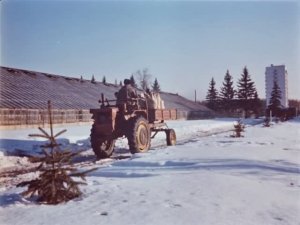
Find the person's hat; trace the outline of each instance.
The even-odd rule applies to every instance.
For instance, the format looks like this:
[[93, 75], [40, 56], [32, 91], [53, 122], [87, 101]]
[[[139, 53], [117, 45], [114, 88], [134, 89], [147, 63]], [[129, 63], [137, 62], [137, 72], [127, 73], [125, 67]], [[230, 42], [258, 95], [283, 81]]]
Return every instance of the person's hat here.
[[130, 84], [132, 82], [128, 79], [124, 79], [124, 84], [127, 85], [125, 84]]

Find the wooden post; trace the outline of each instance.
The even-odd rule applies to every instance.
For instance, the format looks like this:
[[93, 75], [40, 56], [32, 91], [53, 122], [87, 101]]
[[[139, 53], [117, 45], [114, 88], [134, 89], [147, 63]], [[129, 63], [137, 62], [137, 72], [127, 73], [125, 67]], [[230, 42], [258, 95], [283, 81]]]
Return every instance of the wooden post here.
[[48, 108], [49, 122], [50, 127], [51, 137], [53, 137], [53, 132], [52, 121], [51, 102], [52, 101], [48, 100]]
[[104, 95], [105, 94], [101, 93], [101, 102], [102, 102], [101, 107], [102, 109], [105, 105], [104, 104]]

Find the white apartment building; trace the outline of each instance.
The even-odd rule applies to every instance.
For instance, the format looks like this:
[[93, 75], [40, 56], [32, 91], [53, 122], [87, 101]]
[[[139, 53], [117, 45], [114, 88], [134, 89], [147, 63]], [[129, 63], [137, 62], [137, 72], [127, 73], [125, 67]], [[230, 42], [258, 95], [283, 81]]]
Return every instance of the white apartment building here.
[[268, 106], [270, 101], [271, 95], [273, 88], [274, 81], [275, 77], [277, 79], [277, 83], [280, 89], [281, 93], [281, 103], [283, 107], [288, 107], [288, 74], [285, 65], [280, 65], [274, 66], [272, 63], [270, 67], [266, 67], [265, 77], [265, 81], [266, 101], [266, 105]]

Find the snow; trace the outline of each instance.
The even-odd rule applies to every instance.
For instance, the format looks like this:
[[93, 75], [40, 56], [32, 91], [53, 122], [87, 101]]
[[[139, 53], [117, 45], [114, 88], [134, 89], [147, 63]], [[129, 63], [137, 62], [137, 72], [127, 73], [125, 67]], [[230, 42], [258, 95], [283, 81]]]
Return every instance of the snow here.
[[[296, 119], [283, 123], [275, 124], [268, 128], [264, 127], [255, 120], [246, 121], [247, 125], [243, 138], [231, 138], [232, 131], [223, 132], [233, 128], [234, 119], [217, 119], [213, 120], [183, 121], [168, 122], [168, 126], [175, 129], [179, 145], [166, 147], [163, 133], [158, 135], [153, 141], [151, 150], [147, 153], [131, 155], [128, 152], [126, 139], [122, 139], [117, 142], [116, 155], [125, 156], [123, 160], [108, 159], [95, 162], [88, 141], [90, 125], [66, 127], [69, 131], [60, 137], [64, 145], [86, 150], [84, 159], [80, 167], [84, 169], [97, 167], [98, 169], [88, 174], [86, 186], [82, 186], [83, 196], [78, 199], [56, 206], [40, 205], [22, 198], [19, 194], [25, 188], [5, 187], [0, 188], [0, 224], [9, 225], [28, 224], [32, 225], [53, 224], [73, 225], [78, 224], [137, 224], [174, 225], [178, 224], [231, 225], [283, 224], [300, 225], [300, 120]], [[1, 131], [0, 171], [15, 164], [12, 158], [20, 158], [12, 156], [16, 147], [30, 151], [37, 152], [41, 139], [27, 139], [28, 133], [38, 133], [27, 129], [18, 131], [14, 130]], [[56, 128], [56, 133], [62, 129]]]

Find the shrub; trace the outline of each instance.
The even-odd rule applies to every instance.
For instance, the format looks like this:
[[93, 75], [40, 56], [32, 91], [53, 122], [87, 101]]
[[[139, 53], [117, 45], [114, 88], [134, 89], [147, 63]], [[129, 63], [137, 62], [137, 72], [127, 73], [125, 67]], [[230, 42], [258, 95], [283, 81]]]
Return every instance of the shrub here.
[[240, 138], [238, 137], [243, 137], [242, 132], [244, 132], [245, 126], [242, 122], [241, 118], [240, 121], [239, 119], [235, 125], [234, 123], [234, 132], [236, 132], [232, 135], [231, 136], [231, 137]]

